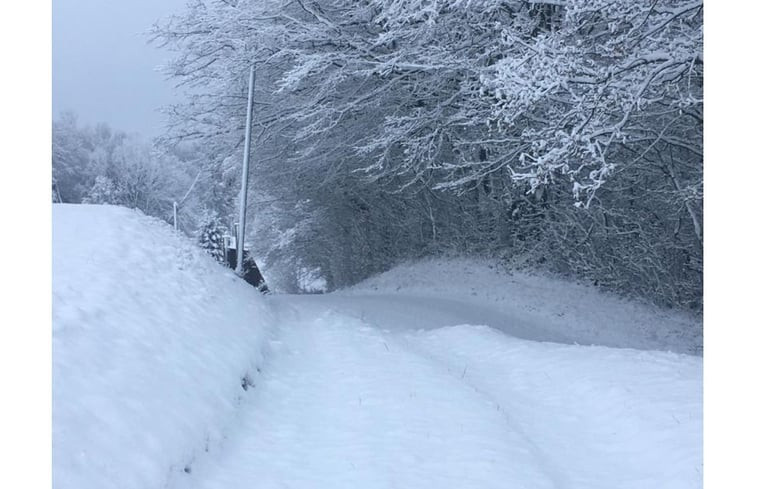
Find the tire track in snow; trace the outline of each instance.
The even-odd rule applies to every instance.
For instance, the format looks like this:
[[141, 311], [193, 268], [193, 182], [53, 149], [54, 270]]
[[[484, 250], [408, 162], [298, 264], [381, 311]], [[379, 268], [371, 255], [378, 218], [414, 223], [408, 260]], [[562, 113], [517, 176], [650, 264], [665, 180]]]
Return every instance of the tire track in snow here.
[[512, 427], [490, 401], [433, 360], [408, 350], [394, 335], [384, 334], [364, 322], [330, 311], [313, 320], [296, 320], [296, 312], [289, 314], [290, 323], [281, 326], [281, 335], [258, 385], [255, 398], [237, 434], [231, 438], [219, 459], [195, 470], [191, 482], [196, 488], [229, 488], [253, 486], [267, 488], [343, 487], [378, 488], [401, 487], [424, 488], [561, 488], [539, 453]]
[[701, 359], [677, 354], [597, 347], [572, 346], [524, 341], [509, 337], [487, 327], [466, 325], [406, 334], [408, 347], [426, 355], [454, 371], [465, 372], [459, 378], [506, 409], [508, 416], [524, 437], [534, 441], [532, 448], [543, 455], [555, 472], [564, 475], [562, 487], [580, 489], [628, 488], [645, 489], [649, 487], [688, 488], [701, 487], [702, 439]]

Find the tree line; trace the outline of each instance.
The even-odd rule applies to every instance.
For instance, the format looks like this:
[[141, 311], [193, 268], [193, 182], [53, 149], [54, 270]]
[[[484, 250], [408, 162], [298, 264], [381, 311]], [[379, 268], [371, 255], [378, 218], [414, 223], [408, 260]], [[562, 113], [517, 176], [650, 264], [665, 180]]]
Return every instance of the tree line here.
[[219, 222], [218, 216], [204, 202], [203, 190], [209, 186], [203, 180], [202, 164], [196, 159], [197, 152], [190, 144], [160, 145], [151, 140], [111, 128], [107, 123], [99, 123], [93, 126], [80, 124], [74, 111], [65, 111], [52, 121], [52, 202], [57, 203], [74, 203], [119, 205], [139, 210], [146, 214], [173, 223], [173, 202], [182, 204], [177, 227], [189, 235], [197, 235], [206, 226]]
[[197, 204], [216, 216], [234, 216], [243, 141], [247, 78], [254, 62], [257, 76], [254, 131], [250, 236], [257, 260], [280, 289], [296, 290], [299, 275], [317, 270], [331, 288], [346, 286], [404, 259], [449, 252], [491, 256], [513, 267], [538, 267], [667, 305], [701, 309], [703, 222], [702, 136], [703, 120], [702, 1], [650, 0], [623, 2], [608, 0], [329, 0], [213, 1], [191, 0], [183, 12], [155, 25], [152, 41], [175, 53], [165, 72], [188, 93], [184, 102], [167, 108], [171, 120], [160, 144], [165, 147], [192, 144], [193, 160], [202, 174]]

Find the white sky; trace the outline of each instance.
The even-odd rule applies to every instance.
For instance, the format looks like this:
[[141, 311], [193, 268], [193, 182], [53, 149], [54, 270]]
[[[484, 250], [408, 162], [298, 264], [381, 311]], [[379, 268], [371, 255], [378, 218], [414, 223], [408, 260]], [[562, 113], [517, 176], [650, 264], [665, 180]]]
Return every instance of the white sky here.
[[78, 114], [81, 123], [88, 124], [106, 122], [115, 129], [141, 133], [146, 136], [154, 136], [160, 133], [163, 117], [157, 110], [160, 106], [177, 99], [172, 83], [155, 69], [170, 57], [171, 53], [147, 44], [147, 36], [142, 34], [157, 20], [182, 11], [187, 0], [53, 0], [52, 68], [53, 78], [53, 117], [57, 118], [61, 110], [72, 109]]

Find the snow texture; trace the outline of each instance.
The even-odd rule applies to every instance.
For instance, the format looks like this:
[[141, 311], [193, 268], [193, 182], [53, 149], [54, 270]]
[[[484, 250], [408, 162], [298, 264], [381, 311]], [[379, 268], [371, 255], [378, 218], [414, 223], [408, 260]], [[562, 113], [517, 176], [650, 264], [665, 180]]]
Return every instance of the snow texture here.
[[53, 486], [60, 489], [157, 488], [174, 484], [203, 452], [217, 449], [234, 424], [243, 397], [242, 378], [253, 381], [262, 362], [272, 319], [258, 293], [188, 240], [175, 233], [167, 224], [134, 211], [114, 206], [53, 205]]
[[[686, 350], [691, 337], [670, 333], [689, 324], [681, 317], [547, 277], [501, 274], [477, 262], [456, 260], [409, 264], [339, 294], [262, 297], [164, 224], [123, 208], [92, 206], [54, 206], [53, 473], [56, 488], [304, 489], [308, 488], [519, 489], [686, 489], [702, 487], [702, 357], [680, 353], [572, 344], [578, 340]], [[664, 333], [656, 340], [648, 336], [654, 324]]]
[[[412, 331], [416, 318], [412, 312], [391, 332], [332, 308], [329, 295], [308, 298], [284, 297], [276, 299], [280, 312], [288, 309], [255, 400], [236, 434], [216, 457], [203, 460], [187, 484], [195, 489], [258, 488], [500, 488], [629, 489], [701, 487], [702, 435], [701, 358], [679, 354], [535, 342], [517, 339], [485, 326], [460, 325], [427, 331]], [[402, 321], [398, 310], [393, 320]]]
[[[469, 322], [488, 325], [520, 338], [564, 343], [668, 351], [701, 355], [703, 351], [703, 330], [701, 317], [670, 309], [664, 309], [601, 291], [594, 287], [538, 273], [510, 272], [500, 269], [494, 262], [465, 258], [447, 258], [422, 260], [401, 265], [340, 292], [347, 296], [390, 296], [408, 303], [438, 302], [441, 307], [457, 311], [457, 316], [466, 315]], [[460, 324], [466, 317], [459, 317], [457, 323], [447, 321], [436, 326]]]

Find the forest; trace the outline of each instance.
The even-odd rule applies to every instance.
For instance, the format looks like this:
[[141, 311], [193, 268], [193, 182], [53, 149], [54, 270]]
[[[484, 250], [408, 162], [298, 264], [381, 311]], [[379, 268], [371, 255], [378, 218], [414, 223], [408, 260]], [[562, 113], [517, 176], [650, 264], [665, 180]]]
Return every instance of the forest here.
[[485, 256], [510, 269], [540, 269], [662, 305], [697, 311], [702, 309], [703, 197], [703, 7], [701, 1], [645, 0], [630, 2], [598, 0], [191, 0], [184, 11], [154, 24], [149, 41], [173, 55], [162, 71], [185, 95], [180, 103], [163, 108], [169, 121], [163, 136], [149, 141], [108, 127], [79, 125], [74, 114], [64, 113], [53, 122], [53, 201], [125, 205], [172, 223], [173, 202], [179, 205], [178, 228], [197, 239], [208, 229], [230, 230], [237, 216], [249, 75], [254, 67], [255, 87], [248, 235], [256, 262], [277, 291], [299, 292], [302, 274], [319, 276], [331, 290], [351, 285], [404, 260], [437, 255]]

